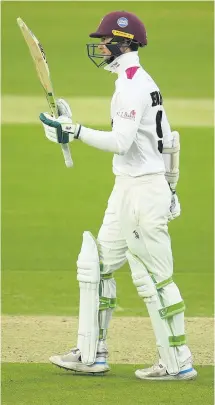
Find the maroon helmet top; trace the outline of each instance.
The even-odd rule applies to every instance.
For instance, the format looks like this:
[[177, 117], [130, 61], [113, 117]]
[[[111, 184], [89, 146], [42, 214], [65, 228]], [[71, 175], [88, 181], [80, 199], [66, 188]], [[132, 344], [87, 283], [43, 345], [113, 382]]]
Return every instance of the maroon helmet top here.
[[113, 37], [113, 30], [123, 32], [132, 35], [134, 40], [138, 42], [142, 46], [147, 45], [147, 39], [146, 30], [144, 25], [137, 16], [131, 13], [123, 11], [115, 11], [105, 15], [96, 31], [88, 35], [92, 38]]

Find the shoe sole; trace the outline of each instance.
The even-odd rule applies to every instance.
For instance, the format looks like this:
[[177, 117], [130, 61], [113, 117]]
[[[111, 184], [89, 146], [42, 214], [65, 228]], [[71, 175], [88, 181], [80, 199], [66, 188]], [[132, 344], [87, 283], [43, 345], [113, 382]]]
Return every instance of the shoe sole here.
[[160, 380], [165, 381], [177, 381], [188, 380], [192, 380], [196, 378], [197, 376], [197, 371], [193, 369], [192, 371], [187, 373], [179, 374], [175, 376], [173, 375], [155, 376], [156, 377], [148, 376], [144, 376], [137, 370], [135, 373], [136, 377], [143, 380], [152, 380], [156, 381]]
[[81, 362], [80, 364], [74, 363], [70, 363], [66, 364], [58, 362], [59, 363], [52, 361], [54, 360], [50, 360], [51, 363], [56, 366], [60, 368], [64, 369], [68, 371], [73, 371], [80, 374], [97, 375], [102, 375], [110, 370], [109, 366], [106, 363], [105, 367], [104, 365], [95, 365], [89, 366], [83, 365]]

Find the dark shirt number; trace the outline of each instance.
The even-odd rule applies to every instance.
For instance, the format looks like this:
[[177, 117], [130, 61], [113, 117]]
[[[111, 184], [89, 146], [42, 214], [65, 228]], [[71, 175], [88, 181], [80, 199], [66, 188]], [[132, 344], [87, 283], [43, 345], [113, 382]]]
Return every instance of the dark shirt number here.
[[[161, 124], [163, 111], [159, 109], [156, 115], [156, 130], [158, 138], [159, 138], [158, 143], [158, 149], [160, 153], [162, 153], [163, 147], [163, 135], [162, 128]], [[150, 94], [152, 101], [152, 107], [163, 104], [163, 101], [161, 93], [157, 91], [155, 91], [151, 93]]]

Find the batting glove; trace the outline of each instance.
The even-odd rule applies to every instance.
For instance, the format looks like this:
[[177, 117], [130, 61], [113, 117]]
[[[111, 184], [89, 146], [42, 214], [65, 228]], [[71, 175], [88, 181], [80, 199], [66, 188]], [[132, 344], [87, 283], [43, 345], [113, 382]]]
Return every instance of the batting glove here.
[[62, 115], [67, 117], [71, 119], [72, 119], [72, 112], [70, 107], [68, 103], [63, 99], [57, 99], [56, 102], [58, 111], [58, 115], [61, 116], [62, 116]]
[[56, 119], [49, 114], [47, 113], [41, 113], [39, 117], [43, 124], [45, 135], [52, 142], [65, 144], [73, 141], [74, 137], [76, 140], [79, 136], [79, 134], [81, 129], [81, 125], [77, 124], [72, 124], [72, 120], [66, 116], [64, 115], [60, 116]]
[[168, 220], [170, 221], [180, 216], [181, 212], [181, 209], [178, 197], [175, 191], [176, 190], [171, 190], [172, 194], [171, 200], [170, 211], [169, 217]]

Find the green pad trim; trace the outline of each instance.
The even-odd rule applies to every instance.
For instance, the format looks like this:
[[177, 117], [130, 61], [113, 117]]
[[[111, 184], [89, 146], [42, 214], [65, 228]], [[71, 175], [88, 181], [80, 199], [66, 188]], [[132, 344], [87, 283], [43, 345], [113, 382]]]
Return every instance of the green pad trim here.
[[99, 332], [99, 340], [105, 340], [107, 336], [107, 330], [105, 329], [100, 329]]
[[165, 307], [159, 310], [160, 315], [161, 319], [165, 319], [173, 316], [179, 313], [184, 312], [185, 308], [185, 306], [184, 301], [182, 301], [176, 304], [170, 305], [172, 306]]
[[100, 297], [100, 303], [99, 308], [100, 312], [102, 310], [106, 310], [110, 308], [115, 308], [116, 306], [117, 301], [116, 298], [110, 298], [104, 297]]
[[113, 273], [108, 273], [110, 274], [101, 274], [101, 279], [104, 280], [110, 279], [113, 278]]
[[156, 284], [156, 289], [158, 290], [163, 288], [169, 284], [173, 282], [173, 281], [172, 277], [169, 278], [161, 282], [157, 283]]
[[179, 335], [177, 336], [170, 336], [169, 339], [170, 346], [173, 347], [180, 346], [186, 344], [186, 336], [184, 335]]

